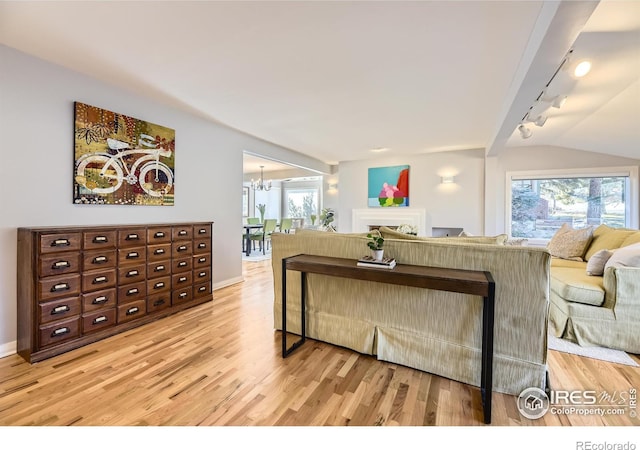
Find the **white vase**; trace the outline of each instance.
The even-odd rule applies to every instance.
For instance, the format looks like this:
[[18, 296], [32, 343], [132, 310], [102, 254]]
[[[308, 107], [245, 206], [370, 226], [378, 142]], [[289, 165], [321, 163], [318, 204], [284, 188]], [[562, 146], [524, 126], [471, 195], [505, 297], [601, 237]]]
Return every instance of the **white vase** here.
[[375, 260], [380, 261], [383, 259], [383, 255], [384, 251], [383, 249], [379, 250], [373, 250], [373, 256]]

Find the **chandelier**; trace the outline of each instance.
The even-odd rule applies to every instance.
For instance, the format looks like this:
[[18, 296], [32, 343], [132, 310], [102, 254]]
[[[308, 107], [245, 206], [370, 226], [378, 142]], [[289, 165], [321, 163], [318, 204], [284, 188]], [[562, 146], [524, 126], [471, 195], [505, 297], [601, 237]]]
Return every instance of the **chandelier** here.
[[251, 186], [253, 190], [266, 191], [270, 190], [271, 188], [271, 180], [270, 180], [266, 182], [264, 180], [263, 170], [264, 166], [260, 166], [261, 175], [259, 179], [257, 181], [252, 179], [251, 182]]

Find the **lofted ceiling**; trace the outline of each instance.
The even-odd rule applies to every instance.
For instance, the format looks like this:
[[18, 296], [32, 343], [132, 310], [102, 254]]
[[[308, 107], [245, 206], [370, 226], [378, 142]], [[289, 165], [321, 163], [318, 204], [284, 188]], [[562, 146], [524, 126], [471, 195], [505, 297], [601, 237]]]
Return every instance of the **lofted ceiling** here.
[[[489, 154], [497, 154], [506, 146], [555, 145], [640, 159], [640, 1], [476, 1], [235, 1], [124, 1], [112, 2], [90, 1], [0, 2], [0, 43], [199, 115], [330, 164], [373, 157], [372, 148], [388, 148], [387, 154], [411, 154], [484, 147]], [[563, 109], [548, 109], [549, 118], [543, 128], [532, 126], [533, 136], [525, 141], [514, 130], [571, 47], [575, 58], [592, 58], [593, 72], [576, 82], [564, 70], [554, 77], [553, 87], [569, 97]]]

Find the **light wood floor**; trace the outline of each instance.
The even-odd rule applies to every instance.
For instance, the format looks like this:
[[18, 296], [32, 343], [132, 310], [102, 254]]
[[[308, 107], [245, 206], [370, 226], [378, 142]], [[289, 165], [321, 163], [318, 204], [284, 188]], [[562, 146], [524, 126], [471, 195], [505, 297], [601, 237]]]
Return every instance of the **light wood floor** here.
[[[246, 282], [215, 291], [213, 301], [162, 320], [30, 366], [17, 355], [0, 359], [0, 425], [355, 425], [483, 425], [479, 391], [473, 387], [320, 342], [309, 341], [285, 360], [280, 357], [280, 333], [272, 329], [272, 280], [270, 261], [244, 263]], [[553, 389], [606, 391], [610, 393], [640, 388], [640, 369], [549, 351], [550, 378]], [[493, 425], [640, 425], [640, 420], [628, 414], [597, 416], [546, 414], [543, 418], [532, 421], [521, 416], [516, 408], [515, 397], [493, 393]]]

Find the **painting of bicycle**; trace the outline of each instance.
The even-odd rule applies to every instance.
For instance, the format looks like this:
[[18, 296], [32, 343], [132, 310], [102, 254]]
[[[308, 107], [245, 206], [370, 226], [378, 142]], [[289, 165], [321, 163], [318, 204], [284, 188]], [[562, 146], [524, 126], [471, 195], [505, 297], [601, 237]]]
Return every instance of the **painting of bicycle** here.
[[168, 206], [174, 205], [175, 175], [175, 130], [162, 126], [75, 101], [74, 107], [75, 121], [74, 137], [75, 151], [74, 182], [74, 203], [79, 204], [143, 205]]

